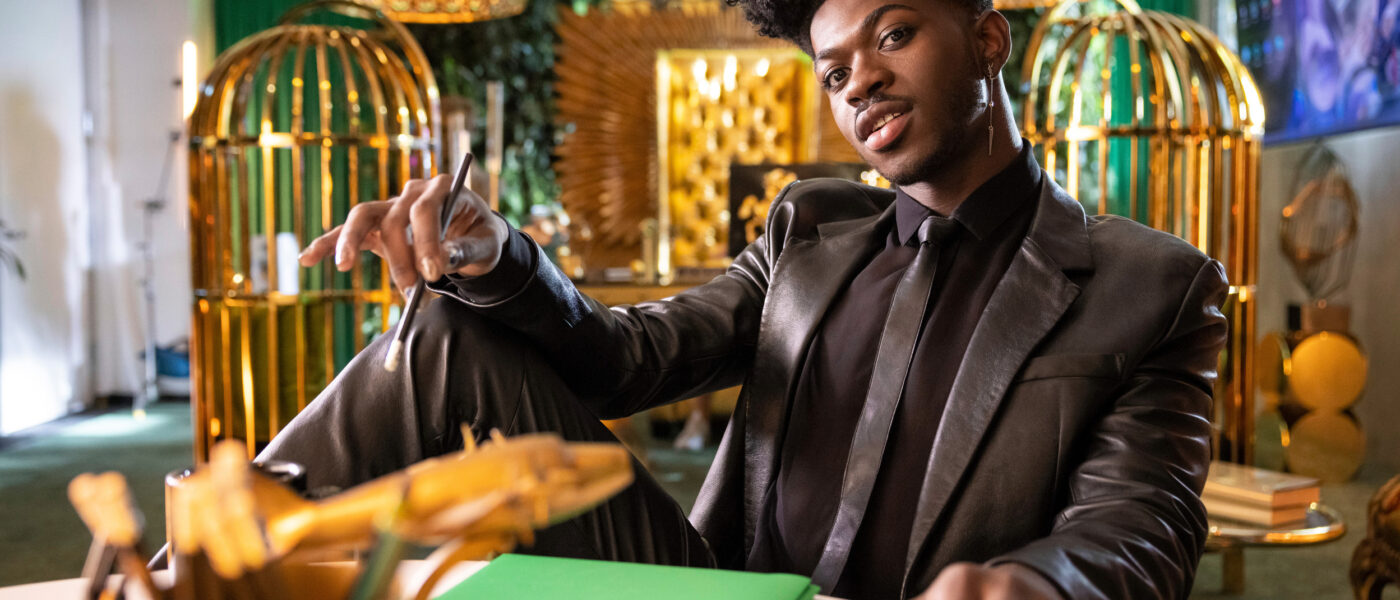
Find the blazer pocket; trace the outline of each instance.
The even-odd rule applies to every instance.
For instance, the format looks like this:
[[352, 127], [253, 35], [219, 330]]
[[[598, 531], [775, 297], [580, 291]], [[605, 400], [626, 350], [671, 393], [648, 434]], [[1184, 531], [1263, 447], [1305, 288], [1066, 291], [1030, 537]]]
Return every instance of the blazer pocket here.
[[1033, 357], [1027, 361], [1014, 381], [1016, 383], [1043, 379], [1076, 377], [1083, 378], [1120, 379], [1123, 375], [1125, 358], [1123, 354], [1059, 354]]

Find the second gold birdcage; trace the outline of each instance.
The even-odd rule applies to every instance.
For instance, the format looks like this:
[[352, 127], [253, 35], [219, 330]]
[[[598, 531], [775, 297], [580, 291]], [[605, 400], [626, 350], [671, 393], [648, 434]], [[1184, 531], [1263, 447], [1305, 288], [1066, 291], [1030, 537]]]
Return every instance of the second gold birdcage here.
[[1070, 0], [1050, 10], [1037, 27], [1028, 49], [1023, 75], [1026, 88], [1023, 125], [1026, 137], [1036, 144], [1046, 170], [1093, 213], [1123, 215], [1181, 237], [1224, 264], [1232, 287], [1225, 309], [1231, 329], [1216, 391], [1217, 451], [1222, 458], [1247, 463], [1252, 448], [1253, 380], [1250, 353], [1255, 326], [1254, 304], [1258, 241], [1258, 174], [1264, 119], [1263, 103], [1252, 77], [1238, 57], [1201, 24], [1164, 12], [1143, 10], [1132, 0], [1121, 0], [1102, 11], [1103, 2], [1083, 4]]

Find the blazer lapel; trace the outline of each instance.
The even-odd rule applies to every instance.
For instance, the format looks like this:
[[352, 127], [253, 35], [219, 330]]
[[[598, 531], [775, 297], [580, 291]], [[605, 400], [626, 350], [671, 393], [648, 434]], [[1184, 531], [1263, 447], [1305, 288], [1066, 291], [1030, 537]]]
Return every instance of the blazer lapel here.
[[778, 448], [784, 434], [793, 383], [812, 338], [831, 303], [882, 240], [877, 234], [894, 216], [893, 204], [881, 213], [863, 218], [818, 225], [818, 239], [789, 239], [778, 259], [763, 311], [760, 340], [755, 363], [766, 367], [754, 370], [746, 391], [745, 464], [744, 508], [747, 520], [745, 548], [752, 547], [755, 526], [776, 467]]
[[1093, 268], [1083, 209], [1050, 180], [1049, 174], [1042, 172], [1042, 191], [1035, 218], [1018, 253], [992, 295], [974, 331], [955, 379], [936, 435], [920, 493], [906, 559], [905, 578], [906, 585], [915, 560], [934, 525], [947, 507], [948, 500], [966, 471], [1012, 379], [1033, 348], [1044, 338], [1078, 295], [1079, 289], [1062, 271]]

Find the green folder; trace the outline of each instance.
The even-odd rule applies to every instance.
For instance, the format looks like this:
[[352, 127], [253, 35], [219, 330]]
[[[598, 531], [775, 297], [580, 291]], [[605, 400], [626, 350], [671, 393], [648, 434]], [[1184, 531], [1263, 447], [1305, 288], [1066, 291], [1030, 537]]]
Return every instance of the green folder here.
[[653, 600], [661, 598], [683, 600], [811, 600], [818, 590], [807, 577], [788, 574], [769, 574], [734, 571], [507, 554], [499, 557], [439, 598], [443, 600], [560, 600], [564, 599]]

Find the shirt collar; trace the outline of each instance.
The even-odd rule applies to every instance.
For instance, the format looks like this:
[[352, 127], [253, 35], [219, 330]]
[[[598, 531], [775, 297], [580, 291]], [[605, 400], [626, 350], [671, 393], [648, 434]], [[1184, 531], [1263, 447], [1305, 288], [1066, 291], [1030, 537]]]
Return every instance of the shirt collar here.
[[[1041, 169], [1033, 154], [1031, 144], [1023, 139], [1021, 152], [1018, 158], [978, 188], [956, 209], [951, 217], [979, 240], [991, 235], [1009, 217], [1031, 200], [1040, 187]], [[919, 225], [925, 217], [935, 213], [915, 200], [900, 189], [896, 189], [896, 232], [901, 243], [908, 244], [917, 233]]]

